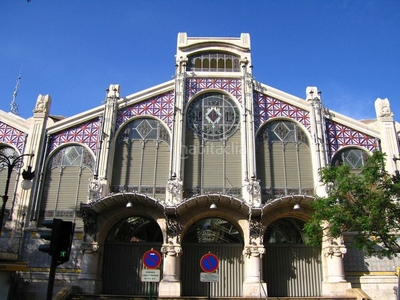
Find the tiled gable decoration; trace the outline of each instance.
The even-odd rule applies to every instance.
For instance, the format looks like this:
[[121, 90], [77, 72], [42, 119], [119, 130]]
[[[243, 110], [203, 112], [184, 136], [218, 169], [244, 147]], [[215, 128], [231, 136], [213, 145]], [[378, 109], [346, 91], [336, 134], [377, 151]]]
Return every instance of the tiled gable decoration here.
[[0, 142], [9, 144], [13, 145], [17, 148], [20, 153], [22, 153], [24, 147], [26, 135], [25, 133], [0, 121]]
[[153, 116], [158, 118], [164, 122], [171, 130], [172, 126], [173, 111], [174, 101], [174, 90], [160, 95], [119, 110], [117, 114], [116, 130], [124, 123], [128, 120], [136, 116], [147, 115]]
[[257, 130], [263, 123], [271, 118], [278, 117], [285, 117], [293, 119], [297, 121], [303, 125], [310, 133], [311, 129], [309, 117], [309, 112], [292, 105], [290, 105], [284, 102], [261, 93], [255, 91], [254, 96], [254, 114], [255, 130]]
[[100, 119], [96, 118], [91, 120], [62, 131], [58, 133], [51, 136], [50, 147], [49, 151], [51, 151], [57, 147], [65, 143], [72, 142], [83, 144], [87, 146], [95, 153], [97, 152], [98, 141], [99, 137], [100, 129]]
[[332, 158], [336, 151], [345, 146], [359, 146], [371, 151], [377, 150], [377, 140], [373, 137], [355, 130], [351, 128], [333, 121], [327, 119], [326, 124], [326, 128], [328, 139], [329, 154], [331, 158]]
[[223, 90], [231, 94], [241, 103], [242, 101], [242, 84], [241, 80], [237, 79], [210, 78], [189, 78], [186, 82], [186, 102], [197, 93], [205, 89], [210, 89]]

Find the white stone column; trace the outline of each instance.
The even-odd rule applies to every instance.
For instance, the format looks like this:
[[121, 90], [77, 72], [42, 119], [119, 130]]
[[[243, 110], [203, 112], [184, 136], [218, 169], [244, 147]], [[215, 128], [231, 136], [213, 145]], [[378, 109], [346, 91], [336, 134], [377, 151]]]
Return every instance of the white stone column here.
[[161, 249], [164, 256], [163, 261], [163, 274], [161, 282], [159, 284], [159, 297], [180, 297], [181, 295], [180, 267], [180, 263], [181, 259], [182, 249], [181, 245], [177, 244], [164, 244]]
[[261, 245], [256, 246], [245, 246], [243, 253], [244, 257], [244, 264], [245, 272], [243, 286], [243, 297], [254, 297], [263, 298], [267, 297], [267, 290], [266, 283], [262, 281], [262, 256], [265, 252], [265, 248]]
[[322, 286], [322, 296], [342, 296], [346, 295], [346, 290], [351, 288], [351, 284], [345, 280], [344, 265], [343, 261], [344, 255], [347, 251], [346, 246], [341, 238], [334, 239], [332, 238], [327, 238], [323, 243], [323, 249], [322, 249], [325, 268], [324, 280]]

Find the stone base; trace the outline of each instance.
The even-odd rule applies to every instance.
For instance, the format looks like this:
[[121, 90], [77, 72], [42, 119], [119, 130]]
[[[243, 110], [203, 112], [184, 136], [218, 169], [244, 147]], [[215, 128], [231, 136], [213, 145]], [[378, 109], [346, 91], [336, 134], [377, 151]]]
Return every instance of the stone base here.
[[265, 282], [260, 282], [262, 283], [256, 282], [258, 283], [250, 282], [244, 282], [243, 285], [243, 297], [263, 298], [266, 298], [267, 296], [267, 286]]
[[93, 279], [79, 278], [76, 282], [77, 284], [80, 288], [82, 293], [89, 294], [93, 294], [100, 293], [102, 288], [102, 280], [100, 279]]
[[344, 281], [342, 282], [323, 282], [322, 285], [322, 296], [346, 296], [346, 291], [351, 288], [351, 283]]
[[180, 297], [181, 295], [181, 282], [179, 281], [173, 281], [175, 282], [168, 281], [164, 281], [162, 280], [159, 284], [158, 292], [158, 296], [161, 297]]

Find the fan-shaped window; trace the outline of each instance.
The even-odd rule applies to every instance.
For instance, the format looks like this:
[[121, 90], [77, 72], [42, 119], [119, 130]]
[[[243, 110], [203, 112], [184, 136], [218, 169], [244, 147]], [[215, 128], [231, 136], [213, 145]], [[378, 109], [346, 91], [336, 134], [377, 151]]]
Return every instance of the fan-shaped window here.
[[206, 93], [193, 100], [188, 109], [186, 115], [187, 116], [186, 145], [184, 149], [185, 179], [185, 197], [189, 197], [195, 194], [208, 192], [212, 193], [221, 192], [221, 193], [240, 194], [241, 178], [241, 146], [239, 126], [240, 115], [239, 110], [234, 101], [227, 96], [219, 93]]
[[115, 153], [113, 170], [112, 185], [113, 191], [139, 191], [153, 196], [165, 194], [165, 187], [168, 176], [170, 150], [169, 149], [169, 134], [167, 129], [158, 120], [147, 118], [142, 119], [137, 119], [124, 126], [117, 138], [117, 142], [115, 148]]
[[344, 164], [350, 167], [351, 169], [356, 170], [360, 169], [365, 164], [365, 160], [366, 160], [368, 156], [367, 152], [360, 149], [354, 148], [346, 148], [337, 153], [332, 160], [332, 166], [336, 166]]
[[205, 53], [195, 54], [189, 57], [189, 61], [187, 69], [189, 71], [219, 72], [239, 72], [240, 70], [239, 56], [227, 53], [218, 52], [214, 52], [210, 53], [209, 52]]
[[77, 145], [64, 147], [53, 154], [48, 162], [45, 178], [45, 182], [42, 194], [41, 213], [41, 218], [61, 218], [66, 221], [75, 221], [77, 227], [82, 226], [82, 220], [79, 216], [80, 202], [87, 202], [88, 192], [88, 180], [92, 177], [94, 168], [94, 159], [90, 151], [84, 147]]
[[292, 218], [282, 218], [284, 219], [279, 219], [271, 223], [266, 230], [264, 237], [264, 242], [271, 244], [304, 244], [305, 238], [303, 232], [304, 222], [298, 219]]
[[262, 127], [257, 135], [256, 140], [257, 145], [256, 152], [257, 174], [260, 179], [260, 184], [262, 188], [262, 197], [264, 201], [281, 196], [291, 194], [313, 194], [313, 177], [311, 155], [308, 140], [306, 134], [296, 123], [288, 121], [276, 121], [268, 123]]
[[134, 216], [127, 218], [120, 221], [112, 227], [107, 237], [107, 242], [162, 242], [163, 238], [161, 230], [156, 222], [147, 218], [139, 216]]
[[186, 233], [183, 242], [186, 243], [242, 243], [242, 238], [238, 229], [234, 225], [227, 221], [223, 219], [219, 218], [207, 218], [198, 221], [191, 226]]

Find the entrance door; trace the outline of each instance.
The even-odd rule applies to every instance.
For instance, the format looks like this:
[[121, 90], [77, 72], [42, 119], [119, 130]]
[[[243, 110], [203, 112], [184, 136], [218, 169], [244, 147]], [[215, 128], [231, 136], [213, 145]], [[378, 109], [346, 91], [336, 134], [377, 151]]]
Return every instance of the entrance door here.
[[266, 252], [263, 262], [263, 267], [264, 279], [267, 284], [268, 296], [275, 297], [317, 297], [321, 295], [322, 272], [321, 253], [321, 249], [305, 245], [302, 230], [304, 222], [293, 218], [285, 218], [273, 222], [267, 229], [264, 238]]
[[[149, 291], [150, 284], [141, 282], [141, 269], [143, 268], [142, 259], [144, 253], [152, 248], [158, 251], [161, 249], [162, 241], [162, 234], [158, 225], [155, 221], [138, 216], [130, 217], [119, 222], [112, 228], [108, 235], [105, 245], [103, 267], [102, 275], [103, 281], [103, 293], [117, 295], [146, 295]], [[158, 284], [153, 284], [152, 294], [158, 295]]]
[[213, 253], [219, 258], [219, 267], [217, 271], [219, 275], [219, 281], [215, 283], [210, 283], [210, 297], [239, 297], [242, 295], [243, 273], [243, 245], [242, 238], [237, 228], [224, 219], [216, 218], [207, 218], [199, 221], [192, 225], [188, 230], [183, 239], [183, 252], [181, 266], [182, 294], [185, 296], [207, 296], [208, 283], [200, 282], [200, 274], [202, 271], [200, 265], [200, 260], [202, 256], [208, 253]]

